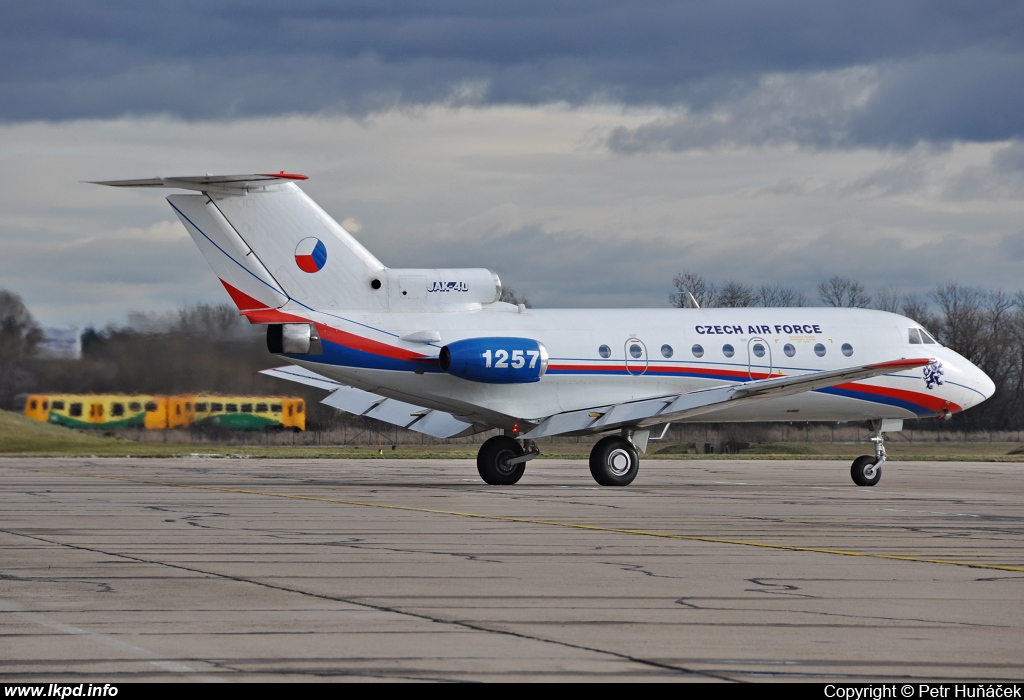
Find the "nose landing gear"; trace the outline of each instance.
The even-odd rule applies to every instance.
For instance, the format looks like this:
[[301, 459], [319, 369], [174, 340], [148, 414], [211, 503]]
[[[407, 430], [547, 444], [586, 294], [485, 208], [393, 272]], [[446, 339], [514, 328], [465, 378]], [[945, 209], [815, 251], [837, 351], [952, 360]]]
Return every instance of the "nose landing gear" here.
[[881, 478], [881, 469], [887, 458], [884, 442], [884, 432], [897, 432], [902, 430], [902, 419], [883, 419], [878, 421], [872, 421], [873, 434], [869, 440], [875, 444], [875, 456], [864, 455], [854, 460], [851, 467], [851, 478], [857, 486], [875, 486]]

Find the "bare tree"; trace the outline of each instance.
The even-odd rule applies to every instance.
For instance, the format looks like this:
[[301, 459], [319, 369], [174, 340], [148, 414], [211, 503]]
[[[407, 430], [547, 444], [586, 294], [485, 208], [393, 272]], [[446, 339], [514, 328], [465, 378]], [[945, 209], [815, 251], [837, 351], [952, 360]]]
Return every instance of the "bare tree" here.
[[33, 375], [29, 366], [31, 356], [36, 346], [42, 338], [42, 333], [20, 296], [7, 290], [0, 290], [0, 406], [13, 406], [15, 395], [30, 388], [33, 383]]
[[871, 296], [866, 293], [863, 284], [854, 280], [838, 276], [834, 276], [818, 285], [818, 295], [820, 300], [827, 305], [835, 307], [849, 307], [864, 308], [868, 307], [871, 301]]
[[900, 289], [894, 286], [887, 286], [874, 295], [874, 308], [892, 313], [899, 313], [903, 304], [904, 294]]
[[753, 287], [736, 281], [730, 280], [725, 283], [719, 292], [717, 306], [733, 308], [754, 306], [757, 300], [757, 296]]
[[516, 305], [522, 304], [527, 308], [532, 308], [532, 305], [525, 295], [519, 296], [515, 290], [510, 287], [503, 287], [499, 301], [510, 303]]
[[977, 362], [985, 343], [983, 338], [986, 328], [984, 316], [985, 293], [981, 290], [953, 283], [937, 286], [929, 295], [938, 307], [937, 325], [935, 329], [939, 340], [973, 362]]
[[678, 291], [670, 295], [670, 302], [674, 307], [685, 308], [692, 306], [691, 294], [701, 308], [705, 308], [718, 306], [718, 289], [713, 283], [708, 283], [701, 275], [691, 272], [684, 272], [677, 275], [673, 280], [673, 284]]
[[22, 359], [30, 355], [36, 345], [42, 338], [41, 331], [20, 296], [7, 290], [0, 290], [0, 362]]
[[806, 305], [806, 300], [803, 294], [792, 289], [778, 284], [762, 284], [757, 291], [755, 305], [765, 307], [798, 307]]

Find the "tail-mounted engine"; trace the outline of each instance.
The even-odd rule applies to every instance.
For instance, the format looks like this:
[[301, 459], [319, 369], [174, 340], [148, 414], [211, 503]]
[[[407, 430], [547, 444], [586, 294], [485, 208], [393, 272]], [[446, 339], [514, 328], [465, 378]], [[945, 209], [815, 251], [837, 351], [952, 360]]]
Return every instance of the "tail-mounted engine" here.
[[294, 323], [296, 324], [271, 324], [267, 326], [267, 347], [270, 352], [276, 354], [302, 354], [319, 355], [323, 352], [320, 338], [314, 324]]
[[442, 371], [470, 381], [499, 384], [536, 382], [547, 371], [549, 356], [544, 345], [536, 340], [514, 337], [490, 337], [466, 339], [454, 342], [442, 347], [439, 356], [439, 364]]

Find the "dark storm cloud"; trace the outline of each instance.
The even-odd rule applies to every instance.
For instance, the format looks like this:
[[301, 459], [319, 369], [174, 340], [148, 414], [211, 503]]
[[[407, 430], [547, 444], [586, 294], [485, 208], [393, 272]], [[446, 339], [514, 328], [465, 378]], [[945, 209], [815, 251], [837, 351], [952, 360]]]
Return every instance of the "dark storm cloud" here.
[[[706, 3], [649, 2], [639, 6], [618, 2], [292, 2], [204, 2], [180, 1], [127, 4], [110, 2], [6, 2], [0, 27], [0, 120], [67, 119], [162, 113], [192, 119], [334, 111], [358, 114], [393, 106], [448, 101], [534, 104], [553, 101], [612, 100], [634, 105], [684, 106], [696, 115], [747, 98], [770, 73], [802, 75], [869, 66], [877, 66], [885, 79], [859, 112], [822, 113], [789, 131], [767, 128], [767, 136], [749, 133], [740, 140], [785, 138], [813, 142], [911, 143], [919, 139], [1004, 139], [1022, 134], [1021, 94], [1024, 77], [1024, 7], [1018, 2], [976, 4], [931, 2], [820, 3], [807, 0], [767, 3], [752, 0]], [[631, 146], [649, 148], [659, 140], [639, 140]]]

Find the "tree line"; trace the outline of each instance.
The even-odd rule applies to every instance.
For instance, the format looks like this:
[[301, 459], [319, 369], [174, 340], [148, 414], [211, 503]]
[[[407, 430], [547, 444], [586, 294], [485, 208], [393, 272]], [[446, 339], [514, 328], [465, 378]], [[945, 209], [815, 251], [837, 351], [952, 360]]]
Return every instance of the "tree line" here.
[[264, 326], [250, 326], [231, 304], [186, 306], [167, 313], [129, 313], [127, 324], [87, 329], [82, 333], [82, 356], [79, 360], [38, 358], [35, 349], [43, 334], [18, 295], [0, 290], [0, 406], [9, 409], [20, 408], [18, 398], [29, 393], [106, 393], [181, 394], [205, 392], [222, 394], [302, 396], [310, 407], [309, 421], [322, 420], [333, 423], [335, 410], [318, 405], [325, 392], [260, 375], [258, 371], [285, 363], [267, 351]]

